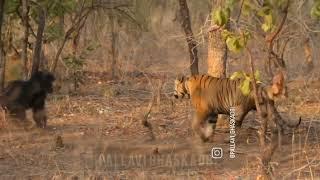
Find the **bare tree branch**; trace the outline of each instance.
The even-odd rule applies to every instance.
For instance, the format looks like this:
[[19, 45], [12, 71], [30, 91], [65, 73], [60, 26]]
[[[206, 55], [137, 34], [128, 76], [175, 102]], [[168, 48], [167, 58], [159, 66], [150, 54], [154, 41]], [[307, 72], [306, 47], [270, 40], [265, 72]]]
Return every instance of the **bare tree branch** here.
[[266, 40], [268, 44], [268, 50], [269, 54], [268, 59], [268, 68], [269, 74], [273, 75], [272, 74], [271, 67], [271, 60], [273, 60], [273, 61], [277, 67], [279, 67], [282, 69], [286, 68], [285, 67], [285, 63], [283, 59], [281, 58], [281, 54], [280, 56], [275, 53], [273, 49], [274, 43], [275, 38], [277, 37], [283, 28], [286, 21], [288, 15], [288, 11], [290, 3], [290, 0], [287, 0], [287, 3], [284, 10], [284, 15], [276, 31], [270, 35], [266, 37]]

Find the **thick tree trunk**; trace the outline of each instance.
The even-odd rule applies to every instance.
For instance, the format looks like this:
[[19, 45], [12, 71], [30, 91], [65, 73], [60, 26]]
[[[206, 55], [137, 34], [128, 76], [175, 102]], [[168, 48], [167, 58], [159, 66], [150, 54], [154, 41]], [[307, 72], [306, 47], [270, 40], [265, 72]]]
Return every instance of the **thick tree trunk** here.
[[190, 57], [190, 67], [191, 73], [192, 75], [199, 74], [198, 65], [198, 59], [197, 50], [196, 46], [197, 44], [194, 38], [191, 26], [191, 23], [190, 18], [188, 5], [186, 0], [179, 0], [180, 10], [181, 15], [182, 19], [182, 23], [181, 23], [185, 33], [189, 51]]
[[2, 35], [2, 28], [4, 12], [4, 6], [5, 0], [0, 0], [0, 92], [2, 92], [4, 86], [5, 76], [5, 60], [3, 44]]
[[39, 8], [39, 20], [37, 34], [34, 51], [33, 56], [32, 73], [33, 74], [38, 71], [41, 63], [41, 56], [42, 42], [45, 25], [46, 12], [40, 6]]
[[215, 77], [225, 77], [226, 75], [226, 70], [227, 50], [228, 52], [227, 47], [225, 42], [222, 37], [220, 32], [211, 32], [209, 33], [208, 44], [208, 57], [207, 61], [208, 65], [208, 74]]
[[27, 79], [28, 75], [28, 70], [27, 66], [28, 60], [28, 42], [29, 30], [28, 15], [29, 13], [28, 0], [22, 0], [22, 17], [23, 31], [24, 35], [23, 36], [22, 49], [21, 58], [23, 62], [23, 75], [24, 79]]
[[[220, 31], [211, 31], [209, 32], [208, 43], [208, 57], [207, 61], [208, 67], [208, 74], [215, 77], [225, 77], [226, 75], [226, 69], [227, 53], [228, 51], [227, 46], [224, 40]], [[213, 8], [223, 5], [224, 0], [213, 0], [212, 4]]]
[[[208, 57], [207, 61], [208, 67], [208, 74], [214, 77], [223, 78], [221, 77], [226, 77], [226, 69], [227, 53], [228, 51], [227, 46], [222, 36], [220, 31], [211, 31], [210, 33], [209, 31], [208, 44]], [[224, 127], [224, 128], [229, 127], [229, 121], [227, 120], [227, 116], [221, 115], [219, 115], [218, 119], [217, 126]], [[213, 8], [214, 8], [221, 5], [225, 1], [221, 0], [213, 0], [212, 4]]]

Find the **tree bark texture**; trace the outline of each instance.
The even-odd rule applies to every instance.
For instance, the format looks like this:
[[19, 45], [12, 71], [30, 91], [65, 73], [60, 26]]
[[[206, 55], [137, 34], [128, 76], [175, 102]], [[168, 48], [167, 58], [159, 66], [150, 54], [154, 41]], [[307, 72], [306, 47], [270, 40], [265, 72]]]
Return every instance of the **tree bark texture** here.
[[29, 13], [28, 0], [22, 0], [22, 16], [23, 32], [23, 36], [22, 49], [21, 58], [23, 62], [23, 75], [24, 79], [27, 79], [28, 75], [28, 66], [27, 68], [28, 60], [28, 42], [29, 30], [28, 15]]
[[40, 7], [39, 8], [39, 18], [37, 34], [34, 51], [33, 56], [32, 73], [33, 74], [38, 71], [41, 63], [41, 57], [42, 43], [44, 30], [45, 26], [46, 14], [45, 10]]
[[[227, 53], [228, 51], [227, 46], [224, 40], [220, 31], [210, 31], [208, 37], [208, 57], [207, 61], [208, 69], [208, 74], [215, 77], [225, 77], [226, 75], [226, 69]], [[224, 4], [224, 0], [213, 0], [212, 2], [212, 6], [213, 10]]]
[[198, 57], [197, 52], [198, 54], [197, 47], [197, 43], [194, 38], [193, 32], [192, 31], [191, 22], [190, 18], [188, 5], [186, 0], [179, 0], [180, 10], [182, 20], [181, 24], [186, 36], [186, 39], [188, 46], [190, 57], [190, 70], [192, 75], [199, 74], [198, 65]]
[[2, 92], [4, 86], [5, 76], [5, 65], [6, 61], [5, 60], [3, 44], [2, 33], [2, 28], [4, 12], [4, 6], [5, 0], [0, 0], [0, 92]]
[[211, 32], [209, 33], [208, 44], [208, 57], [207, 61], [208, 67], [208, 74], [212, 76], [221, 78], [226, 76], [226, 71], [227, 51], [227, 47], [225, 42], [220, 32], [218, 31], [216, 32]]

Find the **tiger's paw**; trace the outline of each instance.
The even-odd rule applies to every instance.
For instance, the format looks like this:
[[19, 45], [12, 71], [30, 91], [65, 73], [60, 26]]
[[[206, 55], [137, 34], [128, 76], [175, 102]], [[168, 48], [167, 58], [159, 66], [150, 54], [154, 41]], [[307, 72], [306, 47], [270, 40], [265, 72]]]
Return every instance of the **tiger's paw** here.
[[213, 142], [213, 138], [209, 137], [201, 137], [202, 143], [212, 143]]

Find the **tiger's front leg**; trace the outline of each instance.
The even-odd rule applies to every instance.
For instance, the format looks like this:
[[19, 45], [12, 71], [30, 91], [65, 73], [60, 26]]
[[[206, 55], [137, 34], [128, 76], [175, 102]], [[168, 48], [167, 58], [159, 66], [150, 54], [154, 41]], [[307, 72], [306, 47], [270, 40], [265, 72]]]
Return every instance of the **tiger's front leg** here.
[[[193, 121], [192, 124], [192, 128], [196, 135], [200, 136], [200, 137], [203, 142], [207, 142], [212, 134], [215, 127], [217, 116], [213, 116], [206, 113], [200, 112], [196, 112], [196, 116]], [[209, 122], [210, 120], [210, 124]]]
[[216, 114], [210, 114], [207, 119], [206, 121], [205, 132], [206, 136], [209, 137], [213, 135], [214, 131], [216, 128], [216, 124], [218, 119], [218, 115]]

